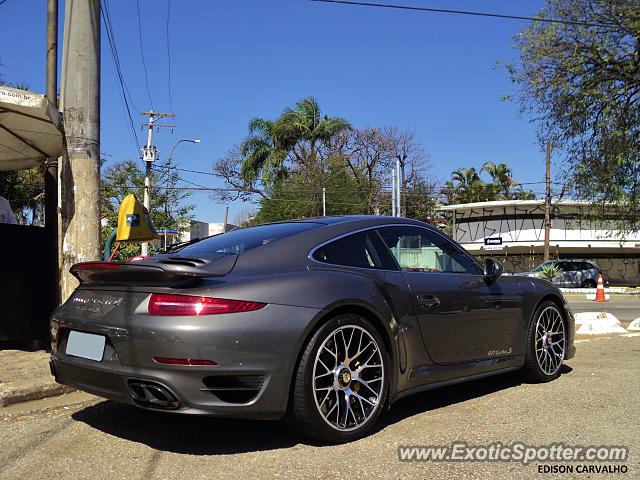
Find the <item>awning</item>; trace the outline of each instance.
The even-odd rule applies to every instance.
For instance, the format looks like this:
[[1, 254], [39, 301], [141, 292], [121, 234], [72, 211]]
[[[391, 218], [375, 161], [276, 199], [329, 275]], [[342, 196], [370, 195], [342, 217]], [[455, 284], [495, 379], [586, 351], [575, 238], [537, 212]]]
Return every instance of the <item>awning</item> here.
[[44, 95], [24, 90], [0, 86], [0, 170], [16, 170], [29, 168], [42, 163], [48, 157], [57, 158], [63, 153], [63, 138], [61, 132], [61, 115], [54, 106], [50, 104]]

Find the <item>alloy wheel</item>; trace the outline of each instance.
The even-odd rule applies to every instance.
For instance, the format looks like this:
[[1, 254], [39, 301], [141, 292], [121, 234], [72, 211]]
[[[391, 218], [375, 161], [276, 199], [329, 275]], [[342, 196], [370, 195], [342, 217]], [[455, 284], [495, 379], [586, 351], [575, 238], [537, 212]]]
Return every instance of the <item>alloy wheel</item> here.
[[556, 373], [560, 367], [564, 359], [565, 351], [565, 329], [563, 320], [561, 314], [555, 307], [549, 306], [543, 310], [539, 316], [536, 324], [535, 339], [535, 348], [537, 361], [540, 368], [546, 375], [552, 375]]
[[383, 400], [381, 396], [384, 388], [384, 361], [378, 344], [371, 334], [361, 327], [353, 325], [338, 327], [323, 341], [317, 353], [313, 368], [313, 393], [316, 406], [322, 417], [332, 428], [342, 431], [352, 431], [364, 425], [378, 409]]

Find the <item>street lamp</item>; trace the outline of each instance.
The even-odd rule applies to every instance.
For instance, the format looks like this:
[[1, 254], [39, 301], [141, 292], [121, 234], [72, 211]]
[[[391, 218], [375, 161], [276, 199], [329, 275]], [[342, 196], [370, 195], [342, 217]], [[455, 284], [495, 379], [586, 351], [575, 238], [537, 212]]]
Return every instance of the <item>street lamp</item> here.
[[181, 139], [176, 142], [173, 146], [168, 157], [167, 158], [168, 164], [170, 167], [171, 158], [172, 160], [173, 156], [174, 151], [178, 144], [185, 142], [193, 143], [197, 144], [201, 143], [201, 139]]
[[[201, 143], [201, 139], [180, 139], [173, 145], [167, 158], [167, 174], [171, 179], [171, 162], [173, 158], [173, 154], [175, 149], [179, 144], [184, 142], [197, 144]], [[169, 215], [168, 200], [165, 195], [165, 214], [168, 219]], [[166, 235], [165, 237], [165, 248], [166, 246]]]

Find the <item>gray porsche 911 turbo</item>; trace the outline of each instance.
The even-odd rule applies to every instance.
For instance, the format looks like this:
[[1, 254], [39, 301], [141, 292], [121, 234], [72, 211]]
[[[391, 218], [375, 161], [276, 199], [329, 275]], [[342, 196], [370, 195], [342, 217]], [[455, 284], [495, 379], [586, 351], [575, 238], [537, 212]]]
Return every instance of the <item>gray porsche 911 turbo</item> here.
[[256, 226], [200, 240], [169, 253], [130, 263], [87, 262], [71, 268], [81, 285], [51, 317], [52, 371], [57, 381], [106, 398], [152, 410], [211, 416], [274, 419], [287, 416], [302, 433], [330, 442], [345, 442], [361, 437], [372, 428], [385, 408], [404, 396], [432, 388], [520, 369], [530, 381], [543, 382], [557, 378], [563, 361], [574, 356], [574, 317], [558, 288], [543, 279], [501, 275], [502, 264], [490, 258], [483, 266], [445, 235], [423, 222], [399, 218], [374, 216], [365, 217], [327, 217]]

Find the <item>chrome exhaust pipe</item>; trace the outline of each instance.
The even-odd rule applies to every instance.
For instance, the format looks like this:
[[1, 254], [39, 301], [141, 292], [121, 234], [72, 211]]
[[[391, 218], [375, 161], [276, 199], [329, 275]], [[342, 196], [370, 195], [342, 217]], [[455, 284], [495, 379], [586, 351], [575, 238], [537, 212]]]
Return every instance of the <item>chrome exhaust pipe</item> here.
[[129, 392], [134, 401], [142, 406], [161, 409], [177, 409], [179, 406], [179, 401], [168, 389], [160, 384], [136, 380], [128, 382]]

